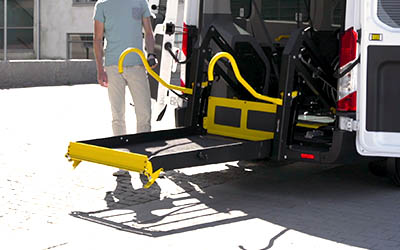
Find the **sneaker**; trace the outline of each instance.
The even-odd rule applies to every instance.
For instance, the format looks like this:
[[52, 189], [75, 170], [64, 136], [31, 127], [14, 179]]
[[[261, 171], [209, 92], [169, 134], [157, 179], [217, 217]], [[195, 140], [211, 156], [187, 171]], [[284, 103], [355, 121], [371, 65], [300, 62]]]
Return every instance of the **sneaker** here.
[[129, 175], [129, 172], [125, 170], [120, 169], [120, 170], [117, 171], [113, 173], [113, 176], [122, 176]]

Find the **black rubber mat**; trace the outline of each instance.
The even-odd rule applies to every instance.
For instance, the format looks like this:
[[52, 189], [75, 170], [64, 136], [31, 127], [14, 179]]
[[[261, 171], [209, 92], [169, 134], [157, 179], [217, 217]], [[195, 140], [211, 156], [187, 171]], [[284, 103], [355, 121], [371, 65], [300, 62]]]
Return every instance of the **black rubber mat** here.
[[81, 141], [80, 143], [139, 154], [146, 155], [152, 163], [155, 170], [162, 168], [166, 170], [217, 163], [240, 160], [258, 159], [268, 157], [271, 150], [271, 140], [261, 141], [251, 141], [208, 134], [204, 135], [191, 128], [182, 128], [170, 130], [149, 132], [140, 134], [124, 135], [85, 141]]
[[219, 136], [209, 135], [196, 135], [194, 136], [190, 136], [183, 138], [178, 138], [167, 140], [162, 140], [143, 143], [138, 144], [126, 145], [123, 147], [134, 153], [145, 154], [150, 158], [152, 156], [156, 156], [182, 152], [193, 151], [200, 150], [212, 147], [225, 146], [242, 144], [247, 141], [241, 140], [228, 138]]

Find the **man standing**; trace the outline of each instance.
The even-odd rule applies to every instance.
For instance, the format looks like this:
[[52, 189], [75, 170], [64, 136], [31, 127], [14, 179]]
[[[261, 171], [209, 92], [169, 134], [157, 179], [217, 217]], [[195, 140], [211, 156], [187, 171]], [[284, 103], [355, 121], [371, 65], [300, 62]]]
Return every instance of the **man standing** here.
[[[145, 34], [145, 44], [148, 55], [148, 60], [151, 66], [155, 67], [154, 38], [150, 20], [150, 11], [146, 0], [98, 0], [95, 6], [94, 15], [94, 39], [93, 44], [96, 61], [97, 71], [97, 80], [100, 85], [108, 88], [109, 102], [110, 100], [112, 115], [112, 127], [114, 136], [126, 134], [125, 113], [125, 90], [127, 85], [131, 94], [134, 103], [137, 122], [137, 132], [147, 132], [151, 130], [151, 103], [150, 90], [146, 72], [142, 62], [137, 54], [131, 53], [126, 56], [124, 63], [124, 74], [118, 73], [118, 62], [120, 54], [129, 47], [138, 48], [142, 50], [143, 39], [142, 26]], [[105, 43], [104, 50], [105, 60], [103, 65], [103, 38], [105, 35]], [[114, 174], [116, 175], [128, 173], [123, 171], [119, 171]]]

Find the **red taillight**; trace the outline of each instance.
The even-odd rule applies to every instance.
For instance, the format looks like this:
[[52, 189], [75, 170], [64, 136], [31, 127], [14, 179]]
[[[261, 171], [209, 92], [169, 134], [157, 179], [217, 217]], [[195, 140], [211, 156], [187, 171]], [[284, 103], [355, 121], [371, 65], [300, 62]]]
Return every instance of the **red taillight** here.
[[347, 30], [346, 30], [342, 36], [341, 39], [340, 60], [340, 67], [342, 67], [346, 65], [352, 61], [356, 59], [357, 54], [357, 45], [358, 35], [356, 31], [352, 28], [351, 28]]
[[187, 58], [187, 54], [188, 38], [188, 28], [185, 22], [183, 25], [183, 30], [182, 47], [182, 51]]
[[340, 111], [356, 111], [357, 105], [357, 92], [355, 91], [341, 99], [337, 102], [337, 110]]
[[[182, 87], [186, 87], [186, 86], [185, 82], [181, 79], [180, 80], [180, 86]], [[183, 92], [182, 93], [183, 95]]]
[[[188, 40], [189, 36], [188, 32], [188, 28], [186, 23], [183, 23], [183, 29], [182, 46], [182, 51], [185, 56], [185, 58], [187, 58], [188, 52]], [[184, 80], [182, 78], [180, 81], [180, 84], [183, 88], [186, 85]], [[181, 70], [183, 69], [184, 72], [185, 68], [183, 67], [182, 66]], [[183, 78], [185, 75], [186, 74], [183, 74]]]
[[312, 154], [307, 154], [303, 153], [300, 155], [302, 159], [311, 159], [311, 160], [315, 159], [315, 156]]

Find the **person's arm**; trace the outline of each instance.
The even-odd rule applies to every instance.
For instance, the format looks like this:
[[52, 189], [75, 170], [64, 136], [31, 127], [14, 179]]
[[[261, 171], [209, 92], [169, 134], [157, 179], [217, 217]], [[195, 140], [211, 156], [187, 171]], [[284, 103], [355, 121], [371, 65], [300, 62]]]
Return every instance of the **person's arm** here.
[[[154, 60], [155, 58], [154, 50], [155, 42], [155, 41], [151, 24], [150, 17], [144, 17], [143, 19], [142, 17], [142, 22], [145, 34], [145, 44], [146, 50], [148, 54], [148, 59], [151, 60], [153, 56]], [[152, 68], [155, 68], [157, 65], [157, 63], [153, 65]]]
[[97, 72], [97, 80], [100, 85], [104, 87], [108, 87], [108, 78], [103, 66], [103, 45], [104, 27], [104, 23], [101, 22], [97, 20], [94, 20], [94, 34], [93, 45], [95, 57]]

